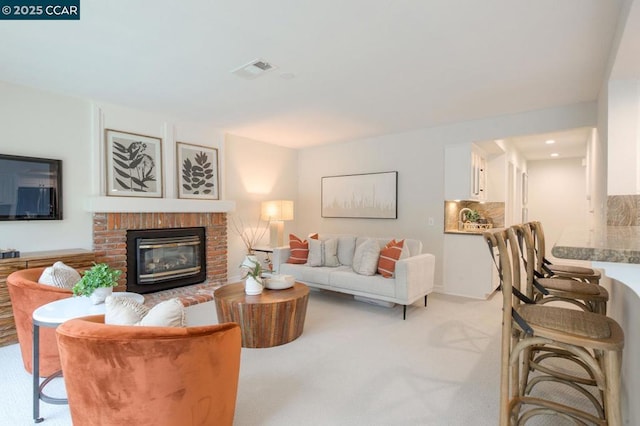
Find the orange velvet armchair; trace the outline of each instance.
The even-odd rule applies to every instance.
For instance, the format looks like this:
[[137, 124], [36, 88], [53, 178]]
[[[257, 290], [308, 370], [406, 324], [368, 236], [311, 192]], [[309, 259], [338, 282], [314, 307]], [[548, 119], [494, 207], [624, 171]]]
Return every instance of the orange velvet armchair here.
[[104, 325], [104, 314], [70, 320], [59, 326], [56, 330], [65, 383], [73, 424], [86, 426], [95, 425], [176, 425], [233, 425], [240, 367], [241, 335], [239, 325], [232, 323], [192, 327], [153, 327]]
[[[34, 310], [43, 305], [58, 300], [68, 298], [73, 295], [71, 290], [38, 283], [38, 280], [45, 268], [33, 268], [16, 271], [7, 276], [7, 285], [11, 301], [18, 338], [24, 366], [28, 372], [32, 374], [32, 344], [33, 340], [32, 321], [32, 315]], [[55, 329], [43, 327], [40, 330], [40, 359], [39, 370], [40, 376], [45, 377], [50, 375], [61, 369], [55, 334]]]

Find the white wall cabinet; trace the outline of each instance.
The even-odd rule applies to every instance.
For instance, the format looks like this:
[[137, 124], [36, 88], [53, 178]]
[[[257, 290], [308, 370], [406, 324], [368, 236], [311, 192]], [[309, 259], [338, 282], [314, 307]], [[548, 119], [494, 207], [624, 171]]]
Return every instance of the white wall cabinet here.
[[462, 296], [480, 299], [487, 299], [499, 287], [499, 279], [496, 267], [493, 262], [486, 243], [482, 235], [472, 235], [444, 234], [443, 292], [447, 294]]
[[483, 150], [473, 143], [463, 143], [459, 144], [452, 144], [445, 147], [445, 200], [474, 200], [483, 201], [487, 200], [487, 155]]

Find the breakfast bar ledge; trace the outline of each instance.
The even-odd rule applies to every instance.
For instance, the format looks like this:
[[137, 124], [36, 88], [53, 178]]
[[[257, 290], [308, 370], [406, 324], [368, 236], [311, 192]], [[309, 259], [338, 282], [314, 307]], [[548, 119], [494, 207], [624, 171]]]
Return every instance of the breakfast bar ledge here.
[[625, 334], [625, 346], [622, 359], [622, 386], [621, 393], [622, 413], [626, 424], [640, 424], [640, 405], [635, 402], [640, 391], [640, 334], [637, 329], [640, 322], [640, 226], [608, 226], [591, 230], [565, 229], [550, 253], [557, 258], [591, 261], [592, 267], [603, 270], [603, 279], [601, 283], [610, 294], [608, 314], [621, 325]]

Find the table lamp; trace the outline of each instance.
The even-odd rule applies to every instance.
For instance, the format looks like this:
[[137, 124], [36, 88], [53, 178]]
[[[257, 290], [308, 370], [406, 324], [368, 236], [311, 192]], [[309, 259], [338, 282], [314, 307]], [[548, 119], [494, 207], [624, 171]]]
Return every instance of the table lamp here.
[[273, 248], [283, 246], [284, 242], [283, 238], [284, 224], [285, 220], [294, 220], [294, 203], [290, 200], [274, 200], [272, 201], [263, 201], [261, 207], [261, 216], [262, 220], [269, 220], [270, 224], [270, 246]]

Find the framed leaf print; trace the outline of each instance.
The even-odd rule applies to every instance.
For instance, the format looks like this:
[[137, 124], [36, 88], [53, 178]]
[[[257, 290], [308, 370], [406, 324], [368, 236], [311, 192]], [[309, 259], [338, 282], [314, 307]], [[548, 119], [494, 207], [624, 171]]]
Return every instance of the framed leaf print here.
[[163, 196], [162, 177], [162, 140], [159, 138], [114, 130], [106, 128], [105, 132], [107, 184], [107, 196], [155, 197], [159, 198]]
[[178, 198], [204, 199], [215, 200], [219, 199], [218, 164], [218, 149], [185, 143], [177, 142], [178, 188]]

